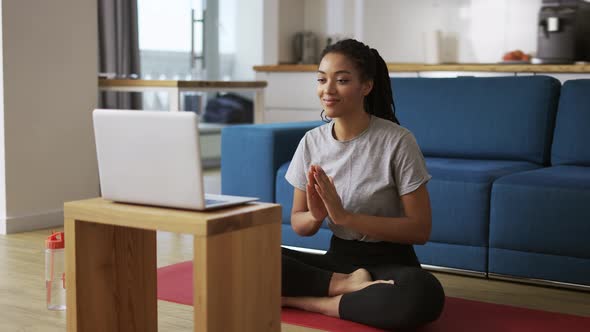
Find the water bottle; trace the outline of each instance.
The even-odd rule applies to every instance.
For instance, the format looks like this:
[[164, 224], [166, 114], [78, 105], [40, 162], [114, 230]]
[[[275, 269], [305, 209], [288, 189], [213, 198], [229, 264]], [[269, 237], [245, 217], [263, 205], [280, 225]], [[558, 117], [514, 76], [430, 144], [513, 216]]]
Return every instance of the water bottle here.
[[45, 270], [46, 292], [47, 309], [52, 310], [66, 310], [66, 291], [65, 268], [65, 245], [64, 232], [54, 232], [46, 239], [45, 260]]

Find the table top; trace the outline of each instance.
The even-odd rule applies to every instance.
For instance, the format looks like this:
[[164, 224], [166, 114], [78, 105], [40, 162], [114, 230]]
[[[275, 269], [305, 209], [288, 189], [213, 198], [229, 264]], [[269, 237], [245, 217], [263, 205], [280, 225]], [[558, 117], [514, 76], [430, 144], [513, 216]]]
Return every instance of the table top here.
[[217, 81], [195, 80], [155, 80], [133, 79], [113, 79], [99, 78], [99, 87], [149, 87], [172, 88], [251, 88], [263, 88], [267, 86], [267, 81]]
[[73, 201], [64, 203], [64, 218], [72, 219], [111, 225], [153, 230], [183, 233], [205, 236], [229, 232], [254, 226], [264, 224], [281, 222], [281, 208], [279, 204], [255, 202], [232, 207], [207, 211], [198, 211], [140, 205], [119, 203], [103, 199], [99, 197], [85, 200]]

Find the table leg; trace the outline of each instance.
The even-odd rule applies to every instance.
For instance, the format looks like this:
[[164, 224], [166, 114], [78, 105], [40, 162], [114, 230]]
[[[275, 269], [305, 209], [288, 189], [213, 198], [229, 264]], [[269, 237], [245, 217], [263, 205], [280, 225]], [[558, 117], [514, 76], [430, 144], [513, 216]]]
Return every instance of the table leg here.
[[168, 90], [169, 98], [169, 110], [174, 112], [177, 111], [181, 111], [181, 93], [178, 88], [171, 88]]
[[205, 237], [194, 236], [194, 301], [195, 331], [254, 332], [265, 331], [280, 332], [280, 293], [281, 253], [280, 223], [276, 223], [260, 225], [231, 232]]
[[264, 114], [265, 116], [265, 111], [264, 90], [262, 89], [258, 90], [257, 89], [255, 93], [254, 108], [254, 123], [265, 123]]
[[123, 331], [127, 332], [138, 331], [157, 331], [156, 239], [156, 231], [100, 224], [70, 219], [65, 219], [66, 248], [67, 330], [71, 332], [76, 331]]

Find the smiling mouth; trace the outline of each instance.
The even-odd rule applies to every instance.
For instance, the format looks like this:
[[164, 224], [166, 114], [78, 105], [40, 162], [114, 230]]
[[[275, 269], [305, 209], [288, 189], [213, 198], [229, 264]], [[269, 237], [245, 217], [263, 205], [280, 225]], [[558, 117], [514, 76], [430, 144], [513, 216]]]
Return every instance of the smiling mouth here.
[[336, 104], [336, 103], [340, 101], [337, 99], [323, 99], [324, 104], [328, 105], [328, 106]]

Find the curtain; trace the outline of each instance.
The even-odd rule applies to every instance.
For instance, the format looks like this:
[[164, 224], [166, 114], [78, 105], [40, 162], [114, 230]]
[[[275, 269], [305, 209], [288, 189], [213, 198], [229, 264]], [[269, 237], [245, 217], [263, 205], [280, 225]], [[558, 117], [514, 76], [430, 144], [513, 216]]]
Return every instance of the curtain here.
[[[140, 74], [140, 61], [138, 31], [138, 19], [137, 0], [98, 0], [99, 64], [99, 73], [115, 74], [117, 78], [129, 78]], [[123, 109], [141, 109], [141, 95], [136, 93], [108, 92], [101, 94], [100, 103], [102, 108]]]

